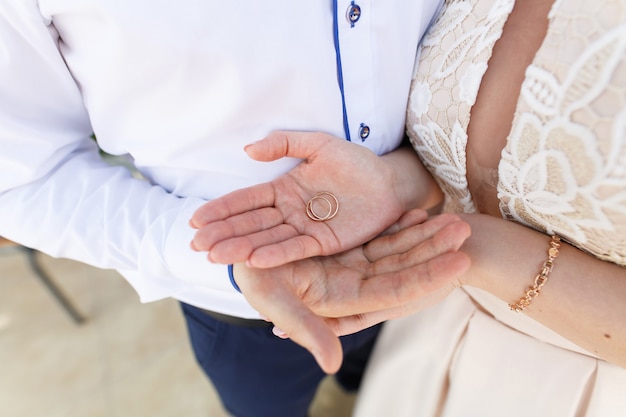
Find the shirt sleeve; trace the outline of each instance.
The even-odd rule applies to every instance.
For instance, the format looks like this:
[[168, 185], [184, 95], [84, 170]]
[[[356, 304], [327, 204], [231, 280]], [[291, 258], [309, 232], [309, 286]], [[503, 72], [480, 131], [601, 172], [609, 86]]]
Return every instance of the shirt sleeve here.
[[186, 279], [194, 280], [194, 284], [212, 285], [206, 275], [217, 270], [224, 276], [215, 285], [222, 289], [230, 287], [225, 265], [210, 265], [204, 255], [193, 252], [188, 246], [193, 232], [187, 224], [191, 214], [204, 201], [196, 198], [183, 198], [169, 193], [161, 187], [133, 177], [127, 168], [111, 165], [101, 158], [98, 147], [91, 138], [92, 131], [88, 113], [83, 103], [79, 86], [68, 69], [57, 45], [62, 41], [52, 25], [38, 13], [36, 1], [3, 2], [0, 8], [0, 180], [0, 235], [53, 256], [74, 259], [97, 267], [131, 272], [148, 283], [132, 283], [135, 288], [143, 286], [142, 299], [149, 300], [175, 294], [178, 286], [183, 287]]

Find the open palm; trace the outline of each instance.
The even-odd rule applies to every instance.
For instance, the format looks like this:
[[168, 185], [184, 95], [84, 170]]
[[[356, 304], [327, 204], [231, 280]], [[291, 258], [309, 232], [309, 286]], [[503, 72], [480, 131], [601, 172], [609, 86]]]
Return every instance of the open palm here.
[[[337, 253], [364, 243], [379, 234], [398, 219], [406, 209], [394, 189], [395, 170], [382, 159], [366, 148], [323, 133], [275, 132], [263, 140], [247, 147], [246, 152], [254, 159], [269, 162], [286, 156], [300, 158], [304, 161], [287, 173], [270, 182], [235, 191], [205, 204], [192, 216], [191, 225], [198, 229], [192, 244], [196, 250], [208, 251], [211, 262], [228, 264], [247, 261], [250, 266], [266, 268], [309, 257]], [[306, 203], [318, 192], [330, 192], [337, 196], [339, 207], [337, 215], [328, 221], [313, 221], [306, 214]]]
[[332, 256], [311, 258], [268, 269], [253, 269], [235, 265], [235, 277], [245, 297], [254, 308], [279, 328], [281, 333], [310, 350], [322, 368], [328, 372], [335, 372], [341, 364], [341, 346], [337, 336], [355, 332], [388, 319], [412, 313], [439, 300], [460, 284], [459, 276], [469, 268], [469, 258], [458, 250], [470, 233], [469, 225], [454, 215], [446, 214], [426, 220], [426, 214], [422, 212], [406, 214], [401, 220], [400, 231], [377, 238], [366, 245]]

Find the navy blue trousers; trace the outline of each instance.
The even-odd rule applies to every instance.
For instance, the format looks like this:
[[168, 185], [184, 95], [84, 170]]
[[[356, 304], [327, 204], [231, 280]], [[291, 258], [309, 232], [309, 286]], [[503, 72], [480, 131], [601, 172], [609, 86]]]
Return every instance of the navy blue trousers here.
[[[305, 417], [319, 384], [325, 375], [309, 352], [290, 340], [280, 339], [272, 334], [271, 327], [246, 327], [226, 323], [210, 316], [201, 310], [189, 305], [181, 303], [192, 347], [198, 362], [216, 389], [225, 408], [235, 417]], [[336, 376], [338, 382], [347, 390], [357, 390], [368, 358], [381, 326], [379, 325], [341, 338], [344, 354], [344, 361], [341, 369]]]

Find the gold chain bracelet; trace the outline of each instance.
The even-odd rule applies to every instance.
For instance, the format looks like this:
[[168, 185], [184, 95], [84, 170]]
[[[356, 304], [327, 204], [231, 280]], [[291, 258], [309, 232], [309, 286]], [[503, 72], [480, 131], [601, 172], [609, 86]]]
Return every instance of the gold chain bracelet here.
[[558, 257], [560, 245], [560, 237], [556, 235], [553, 235], [550, 242], [550, 247], [548, 250], [548, 258], [544, 263], [540, 271], [535, 277], [533, 286], [527, 289], [524, 296], [515, 303], [513, 304], [508, 304], [512, 311], [520, 312], [530, 305], [533, 299], [540, 293], [541, 289], [548, 279], [553, 267], [553, 260]]

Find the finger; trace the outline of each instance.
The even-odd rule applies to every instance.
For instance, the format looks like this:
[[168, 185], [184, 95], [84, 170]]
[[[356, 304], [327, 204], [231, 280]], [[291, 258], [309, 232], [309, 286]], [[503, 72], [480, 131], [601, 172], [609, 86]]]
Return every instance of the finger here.
[[[299, 314], [292, 310], [281, 315], [274, 322], [280, 330], [292, 340], [309, 351], [314, 357], [316, 361], [325, 373], [329, 374], [333, 374], [337, 372], [341, 366], [343, 358], [343, 353], [341, 344], [334, 332], [326, 323], [324, 319], [312, 313], [307, 309], [306, 314], [304, 311]], [[289, 323], [285, 323], [288, 319]]]
[[302, 346], [310, 352], [324, 372], [332, 374], [338, 371], [341, 365], [343, 356], [341, 343], [333, 331], [326, 323], [324, 319], [316, 315], [299, 300], [296, 296], [285, 289], [284, 291], [274, 291], [264, 297], [257, 297], [258, 301], [254, 307], [263, 312], [264, 316], [270, 318], [274, 324], [283, 333], [279, 337], [287, 336], [292, 340]]
[[423, 263], [399, 270], [381, 274], [361, 281], [359, 290], [355, 292], [344, 293], [342, 298], [333, 303], [321, 303], [312, 309], [315, 314], [328, 317], [341, 317], [394, 308], [420, 300], [431, 295], [442, 288], [451, 289], [460, 285], [459, 277], [468, 270], [470, 263], [469, 256], [461, 252], [447, 252]]
[[273, 228], [283, 223], [283, 217], [280, 211], [272, 207], [266, 207], [257, 209], [241, 214], [235, 215], [223, 220], [217, 220], [198, 228], [192, 241], [192, 247], [197, 250], [206, 251], [211, 250], [216, 243], [240, 236], [244, 236], [263, 231]]
[[[219, 241], [210, 247], [208, 257], [211, 262], [225, 264], [230, 264], [247, 261], [251, 255], [257, 248], [279, 244], [282, 242], [286, 243], [299, 234], [292, 226], [284, 224], [280, 224], [263, 231], [242, 236]], [[280, 263], [280, 258], [274, 262], [276, 267], [287, 262]]]
[[334, 318], [327, 318], [326, 323], [332, 330], [337, 337], [353, 334], [386, 321], [403, 317], [419, 310], [419, 307], [411, 307], [418, 302], [379, 311], [375, 311], [366, 313]]
[[260, 208], [274, 206], [275, 198], [275, 191], [272, 183], [264, 183], [234, 191], [214, 200], [209, 201], [197, 209], [190, 220], [190, 225], [195, 228], [199, 228], [209, 223]]
[[458, 250], [463, 243], [470, 235], [471, 230], [468, 224], [462, 221], [458, 221], [445, 225], [432, 236], [405, 252], [391, 255], [382, 258], [373, 263], [370, 268], [371, 275], [378, 275], [389, 272], [423, 263], [445, 253]]
[[298, 235], [289, 239], [273, 244], [259, 247], [252, 252], [247, 261], [247, 266], [258, 268], [270, 268], [286, 264], [290, 262], [313, 257], [322, 254], [322, 246], [319, 241], [308, 235]]
[[247, 266], [262, 269], [276, 267], [287, 263], [320, 255], [326, 255], [339, 252], [341, 248], [341, 243], [331, 228], [321, 222], [308, 222], [301, 231], [288, 224], [281, 224], [260, 232], [233, 238], [215, 243], [209, 250], [211, 260], [218, 263], [233, 263], [246, 261]]
[[429, 218], [424, 222], [399, 231], [395, 233], [378, 237], [367, 244], [364, 249], [364, 253], [369, 260], [375, 261], [383, 257], [408, 251], [412, 248], [432, 237], [449, 224], [462, 221], [458, 216], [451, 214], [444, 214]]
[[274, 131], [263, 139], [252, 144], [248, 145], [244, 148], [245, 152], [253, 159], [260, 161], [272, 161], [284, 157], [292, 157], [304, 159], [308, 159], [312, 157], [334, 137], [327, 134], [316, 132], [276, 131]]
[[441, 288], [430, 296], [399, 306], [377, 311], [336, 318], [330, 318], [326, 319], [326, 323], [338, 337], [352, 334], [386, 321], [401, 318], [425, 309], [434, 305], [445, 297], [451, 290], [448, 288]]
[[407, 212], [400, 217], [396, 223], [395, 223], [382, 233], [381, 235], [386, 235], [396, 233], [402, 230], [415, 225], [422, 223], [428, 219], [428, 212], [422, 209], [414, 209]]

